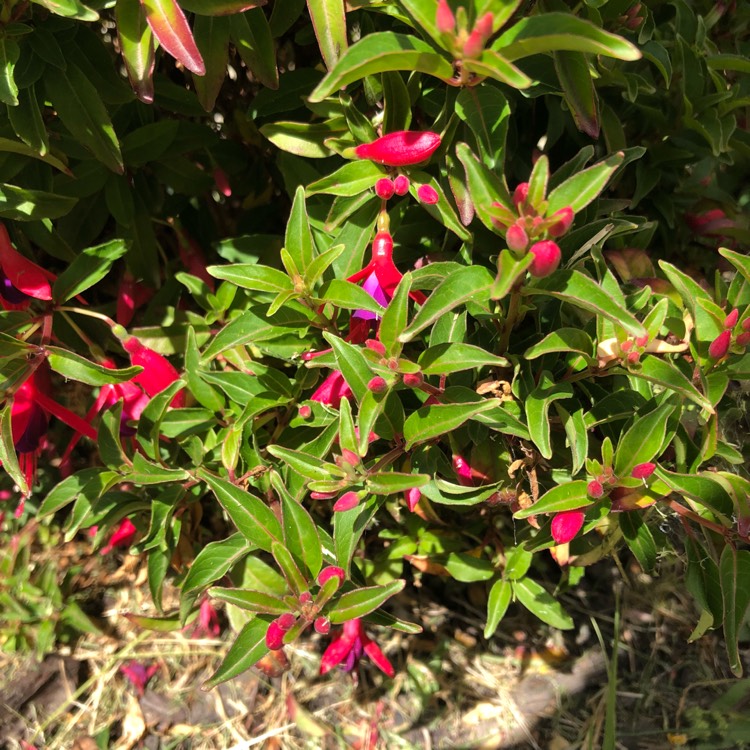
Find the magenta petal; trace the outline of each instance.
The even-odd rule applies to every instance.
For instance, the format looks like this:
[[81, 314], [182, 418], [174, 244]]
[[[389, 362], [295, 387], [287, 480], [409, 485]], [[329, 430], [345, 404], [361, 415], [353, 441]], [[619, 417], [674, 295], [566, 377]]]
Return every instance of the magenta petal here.
[[[388, 304], [388, 299], [378, 281], [375, 273], [373, 271], [366, 279], [363, 284], [363, 289], [377, 302], [385, 308]], [[372, 320], [378, 317], [375, 313], [368, 310], [359, 309], [353, 313], [353, 317], [368, 320]]]
[[583, 526], [585, 514], [583, 510], [577, 509], [557, 513], [552, 520], [551, 527], [551, 533], [553, 538], [557, 544], [564, 544], [569, 542], [576, 536]]

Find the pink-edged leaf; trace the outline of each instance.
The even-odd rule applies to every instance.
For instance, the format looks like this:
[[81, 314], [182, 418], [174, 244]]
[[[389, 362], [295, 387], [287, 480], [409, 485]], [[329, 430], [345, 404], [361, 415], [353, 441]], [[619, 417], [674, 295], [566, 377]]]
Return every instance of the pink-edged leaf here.
[[134, 91], [140, 100], [146, 103], [153, 103], [154, 89], [152, 77], [155, 60], [155, 51], [152, 31], [147, 21], [145, 11], [139, 0], [116, 0], [115, 13], [121, 52], [129, 80]]
[[199, 75], [205, 75], [205, 64], [194, 40], [192, 32], [183, 12], [175, 0], [141, 0], [141, 4], [145, 12], [147, 20], [159, 42], [167, 52], [194, 74]]
[[205, 16], [219, 16], [232, 15], [238, 13], [267, 4], [267, 0], [180, 0], [180, 6], [186, 11]]

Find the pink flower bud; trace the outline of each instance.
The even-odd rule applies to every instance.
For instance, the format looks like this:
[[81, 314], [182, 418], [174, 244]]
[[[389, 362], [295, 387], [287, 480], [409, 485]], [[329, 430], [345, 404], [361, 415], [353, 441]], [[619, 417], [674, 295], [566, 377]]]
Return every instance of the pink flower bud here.
[[318, 584], [322, 586], [331, 578], [335, 577], [339, 578], [341, 583], [345, 580], [346, 576], [344, 569], [340, 567], [331, 565], [322, 569], [318, 575], [317, 580]]
[[638, 347], [645, 347], [648, 343], [649, 339], [648, 334], [635, 338], [635, 342]]
[[529, 182], [524, 182], [518, 184], [514, 191], [512, 198], [513, 203], [517, 209], [526, 202], [528, 194], [529, 186]]
[[232, 191], [228, 178], [224, 170], [217, 166], [213, 171], [214, 182], [217, 189], [220, 193], [226, 197], [231, 197]]
[[620, 346], [621, 351], [625, 353], [629, 352], [632, 348], [634, 343], [632, 339], [627, 339], [621, 343]]
[[436, 27], [440, 33], [450, 33], [454, 31], [456, 26], [456, 19], [447, 1], [448, 0], [439, 0], [436, 15]]
[[746, 347], [750, 342], [750, 331], [744, 331], [738, 335], [736, 339], [736, 343], [740, 346]]
[[561, 261], [561, 251], [557, 244], [549, 240], [534, 243], [530, 249], [534, 259], [529, 269], [531, 275], [538, 278], [543, 278], [552, 274], [558, 267]]
[[475, 486], [470, 466], [462, 456], [458, 455], [452, 455], [452, 465], [457, 477], [458, 483], [463, 486]]
[[398, 175], [394, 181], [394, 186], [395, 194], [399, 196], [405, 195], [409, 190], [410, 182], [408, 178], [404, 175]]
[[389, 200], [394, 195], [395, 189], [393, 180], [386, 177], [378, 179], [375, 185], [375, 192], [377, 196], [384, 200]]
[[724, 321], [724, 328], [731, 329], [736, 325], [739, 318], [739, 311], [736, 307], [727, 315]]
[[440, 146], [441, 138], [438, 134], [428, 131], [397, 131], [383, 136], [370, 143], [357, 146], [354, 151], [359, 158], [367, 159], [383, 165], [397, 167], [414, 165], [427, 160]]
[[365, 341], [365, 346], [369, 349], [373, 351], [382, 356], [385, 356], [386, 352], [384, 345], [379, 341], [375, 339], [369, 339]]
[[635, 466], [631, 472], [631, 476], [636, 479], [646, 479], [653, 473], [656, 467], [656, 464], [651, 462], [645, 462]]
[[587, 494], [591, 497], [597, 499], [601, 498], [604, 493], [604, 488], [601, 482], [597, 479], [596, 479], [589, 482], [587, 486]]
[[278, 621], [275, 620], [269, 624], [265, 637], [266, 645], [271, 651], [276, 651], [281, 649], [283, 645], [283, 639], [286, 631], [280, 627]]
[[713, 340], [709, 347], [708, 353], [710, 358], [718, 360], [726, 356], [729, 350], [731, 342], [731, 330], [724, 330]]
[[640, 353], [636, 351], [631, 351], [627, 356], [627, 361], [631, 364], [635, 364], [639, 362], [640, 358]]
[[482, 55], [485, 40], [484, 40], [480, 31], [476, 28], [474, 28], [467, 38], [462, 50], [464, 58], [476, 58]]
[[300, 593], [298, 600], [299, 604], [303, 606], [309, 604], [312, 600], [312, 595], [307, 591]]
[[387, 381], [383, 377], [379, 376], [375, 376], [368, 382], [367, 387], [371, 392], [376, 393], [381, 393], [385, 392], [388, 388]]
[[474, 28], [480, 35], [484, 44], [489, 38], [490, 38], [493, 32], [494, 20], [494, 14], [491, 12], [486, 12], [481, 18], [476, 21]]
[[300, 418], [305, 419], [309, 419], [312, 414], [312, 410], [310, 406], [305, 404], [300, 406], [298, 410], [298, 414]]
[[276, 622], [278, 626], [282, 631], [286, 632], [294, 625], [296, 621], [296, 617], [291, 613], [284, 613], [277, 618]]
[[565, 207], [554, 213], [552, 218], [557, 218], [557, 221], [549, 227], [548, 231], [549, 235], [555, 238], [561, 237], [568, 231], [574, 220], [574, 213], [571, 207]]
[[405, 494], [406, 501], [410, 512], [414, 512], [415, 509], [421, 498], [422, 494], [419, 488], [410, 488]]
[[326, 500], [333, 499], [337, 493], [333, 492], [319, 492], [313, 491], [309, 493], [312, 500]]
[[559, 512], [553, 517], [551, 525], [551, 533], [553, 538], [557, 544], [564, 544], [570, 542], [578, 533], [582, 527], [585, 519], [584, 510], [577, 509]]
[[419, 186], [417, 190], [417, 198], [423, 203], [427, 205], [433, 205], [437, 203], [439, 199], [439, 196], [436, 190], [430, 185], [425, 184]]
[[745, 331], [750, 331], [750, 317], [743, 319], [741, 326], [744, 332]]
[[330, 621], [327, 617], [321, 616], [316, 618], [314, 622], [314, 628], [316, 632], [322, 635], [327, 635], [330, 631]]
[[415, 373], [407, 373], [403, 375], [402, 380], [404, 384], [408, 387], [413, 388], [417, 388], [421, 386], [424, 381], [424, 378], [421, 372]]
[[510, 250], [516, 252], [520, 252], [526, 249], [529, 243], [529, 238], [524, 228], [516, 224], [515, 224], [508, 228], [506, 235], [506, 242]]
[[357, 493], [353, 491], [350, 491], [343, 494], [336, 502], [333, 506], [333, 510], [337, 512], [347, 511], [355, 507], [359, 502], [359, 497]]

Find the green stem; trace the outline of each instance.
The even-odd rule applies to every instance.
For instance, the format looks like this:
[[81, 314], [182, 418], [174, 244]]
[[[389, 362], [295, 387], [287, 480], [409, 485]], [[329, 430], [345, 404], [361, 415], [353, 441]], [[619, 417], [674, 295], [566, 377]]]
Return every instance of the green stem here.
[[521, 292], [522, 284], [518, 284], [513, 287], [511, 291], [507, 314], [503, 324], [501, 333], [498, 353], [502, 355], [508, 351], [510, 336], [516, 324], [519, 320], [522, 296]]

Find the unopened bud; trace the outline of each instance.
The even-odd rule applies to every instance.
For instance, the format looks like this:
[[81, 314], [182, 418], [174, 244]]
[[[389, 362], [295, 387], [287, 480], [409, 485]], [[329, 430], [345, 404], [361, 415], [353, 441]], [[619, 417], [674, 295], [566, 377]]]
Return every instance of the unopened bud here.
[[529, 271], [532, 276], [539, 278], [543, 278], [552, 274], [558, 267], [561, 261], [561, 252], [559, 246], [551, 240], [546, 240], [533, 244], [529, 251], [535, 256], [529, 269]]
[[300, 406], [298, 410], [298, 414], [300, 418], [305, 419], [309, 419], [312, 414], [312, 410], [310, 406], [305, 404]]
[[316, 618], [313, 625], [316, 632], [322, 635], [327, 635], [330, 631], [330, 621], [327, 617], [321, 616]]
[[367, 159], [383, 165], [397, 167], [414, 165], [427, 160], [435, 151], [440, 146], [441, 138], [438, 134], [428, 131], [397, 131], [383, 136], [370, 143], [357, 146], [354, 151], [359, 158]]
[[627, 356], [627, 361], [631, 364], [635, 364], [639, 362], [640, 358], [640, 353], [636, 351], [631, 351]]
[[494, 14], [489, 11], [476, 21], [474, 28], [480, 35], [484, 44], [492, 36], [494, 23]]
[[529, 239], [525, 229], [517, 224], [515, 224], [508, 228], [506, 235], [506, 242], [509, 249], [515, 252], [520, 252], [526, 249], [529, 243]]
[[452, 457], [452, 465], [457, 477], [458, 483], [463, 486], [474, 486], [474, 482], [472, 476], [471, 467], [462, 456], [455, 454]]
[[476, 58], [482, 55], [485, 41], [479, 31], [476, 27], [469, 35], [464, 45], [462, 50], [464, 58]]
[[750, 344], [750, 331], [744, 331], [738, 335], [736, 339], [736, 343], [740, 346], [745, 347]]
[[726, 356], [729, 350], [731, 342], [731, 330], [724, 330], [713, 340], [709, 347], [708, 353], [710, 358], [718, 360]]
[[655, 470], [657, 464], [650, 462], [645, 462], [635, 466], [631, 472], [631, 476], [636, 479], [647, 479]]
[[359, 497], [357, 493], [353, 491], [345, 492], [334, 504], [332, 509], [336, 512], [341, 512], [349, 510], [357, 506], [359, 502]]
[[377, 196], [384, 200], [389, 200], [394, 195], [395, 189], [393, 180], [386, 177], [378, 179], [375, 185], [375, 192]]
[[724, 328], [731, 329], [736, 325], [739, 318], [739, 311], [736, 307], [727, 315], [725, 319], [723, 324]]
[[296, 621], [296, 617], [291, 613], [284, 613], [277, 618], [276, 622], [282, 631], [287, 632], [294, 625]]
[[345, 580], [346, 574], [343, 568], [336, 566], [327, 566], [320, 571], [317, 578], [317, 582], [321, 587], [330, 579], [334, 577], [339, 578], [341, 583]]
[[323, 492], [311, 491], [310, 494], [311, 499], [316, 500], [326, 500], [333, 499], [337, 493], [333, 492]]
[[343, 462], [351, 466], [358, 466], [360, 463], [360, 458], [357, 454], [352, 451], [348, 449], [343, 448], [341, 457]]
[[526, 202], [529, 189], [529, 182], [523, 182], [518, 184], [514, 191], [512, 198], [513, 203], [517, 209]]
[[394, 180], [394, 185], [395, 195], [402, 196], [409, 192], [410, 180], [404, 175], [398, 175]]
[[309, 604], [312, 600], [312, 596], [309, 591], [305, 591], [300, 594], [298, 598], [299, 604], [303, 606]]
[[228, 178], [224, 170], [217, 166], [213, 171], [214, 182], [217, 189], [220, 193], [226, 197], [231, 197], [232, 191]]
[[591, 497], [597, 499], [601, 498], [604, 493], [604, 489], [603, 485], [600, 481], [595, 479], [589, 482], [587, 486], [587, 494]]
[[750, 331], [750, 317], [746, 317], [742, 322], [741, 326], [744, 332], [745, 331]]
[[415, 509], [421, 498], [422, 494], [419, 488], [410, 488], [405, 494], [405, 498], [410, 512], [414, 512]]
[[385, 392], [388, 388], [388, 383], [383, 377], [379, 376], [375, 376], [368, 382], [367, 387], [371, 392], [379, 394]]
[[413, 388], [417, 388], [421, 386], [424, 382], [424, 378], [421, 372], [415, 373], [405, 373], [402, 378], [402, 382], [408, 387]]
[[557, 221], [549, 227], [548, 232], [551, 237], [556, 238], [563, 236], [568, 231], [574, 220], [574, 213], [571, 207], [565, 207], [554, 213], [552, 219], [557, 219]]
[[648, 343], [649, 339], [648, 334], [635, 338], [635, 342], [638, 347], [645, 347]]
[[454, 31], [456, 26], [456, 19], [447, 1], [448, 0], [439, 0], [436, 15], [436, 28], [441, 33], [450, 33]]
[[427, 205], [435, 205], [439, 200], [439, 196], [436, 190], [431, 185], [423, 184], [418, 187], [417, 194], [418, 199], [423, 203]]
[[276, 651], [281, 649], [283, 645], [283, 639], [286, 631], [281, 628], [277, 620], [275, 620], [269, 624], [265, 637], [266, 645], [271, 651]]
[[634, 343], [632, 339], [627, 339], [621, 343], [620, 346], [621, 351], [625, 353], [629, 352], [632, 348]]
[[365, 346], [369, 349], [373, 351], [382, 356], [385, 356], [386, 352], [384, 345], [379, 341], [375, 339], [367, 339], [365, 342]]

